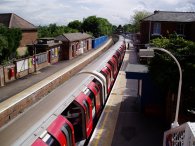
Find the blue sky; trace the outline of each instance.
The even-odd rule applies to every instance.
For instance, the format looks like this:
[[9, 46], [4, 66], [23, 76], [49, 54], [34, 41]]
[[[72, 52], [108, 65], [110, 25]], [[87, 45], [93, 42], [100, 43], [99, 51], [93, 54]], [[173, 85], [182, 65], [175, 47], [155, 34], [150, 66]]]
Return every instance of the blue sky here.
[[151, 12], [155, 10], [172, 11], [195, 11], [195, 0], [0, 0], [0, 13], [14, 13], [20, 16], [35, 25], [47, 25], [51, 23], [55, 23], [59, 25], [67, 25], [69, 21], [78, 20], [82, 20], [87, 17], [92, 15], [96, 15], [98, 17], [102, 17], [108, 19], [111, 24], [117, 25], [121, 24], [123, 25], [128, 23], [131, 21], [131, 17], [136, 11], [145, 10]]

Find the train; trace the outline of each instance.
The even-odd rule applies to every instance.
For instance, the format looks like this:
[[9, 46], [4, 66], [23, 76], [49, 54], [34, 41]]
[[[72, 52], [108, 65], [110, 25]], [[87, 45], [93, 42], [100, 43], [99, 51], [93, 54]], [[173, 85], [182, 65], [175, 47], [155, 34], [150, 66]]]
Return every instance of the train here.
[[105, 105], [118, 74], [121, 65], [125, 54], [126, 48], [125, 39], [121, 36], [119, 36], [119, 40], [109, 49], [102, 55], [97, 58], [91, 63], [88, 65], [74, 77], [70, 79], [53, 91], [46, 97], [27, 111], [22, 115], [10, 124], [3, 128], [0, 132], [1, 141], [1, 145], [16, 145], [49, 146], [77, 146], [86, 145], [86, 143], [89, 139], [98, 120]]

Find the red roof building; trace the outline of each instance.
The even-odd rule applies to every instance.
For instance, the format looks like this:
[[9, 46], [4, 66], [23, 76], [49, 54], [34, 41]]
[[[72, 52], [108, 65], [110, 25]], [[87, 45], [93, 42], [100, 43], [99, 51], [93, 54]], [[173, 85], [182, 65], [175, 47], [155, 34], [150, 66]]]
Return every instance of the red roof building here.
[[37, 28], [32, 24], [26, 20], [25, 20], [19, 16], [13, 13], [2, 13], [4, 14], [0, 14], [0, 24], [2, 24], [9, 28], [17, 28], [21, 29], [22, 33], [22, 40], [20, 42], [20, 47], [24, 47], [28, 44], [30, 44], [37, 39]]
[[180, 12], [162, 11], [154, 11], [154, 14], [151, 15], [141, 20], [140, 30], [141, 36], [141, 43], [147, 43], [153, 38], [160, 36], [167, 36], [170, 34], [176, 33], [181, 36], [189, 40], [195, 41], [195, 12]]

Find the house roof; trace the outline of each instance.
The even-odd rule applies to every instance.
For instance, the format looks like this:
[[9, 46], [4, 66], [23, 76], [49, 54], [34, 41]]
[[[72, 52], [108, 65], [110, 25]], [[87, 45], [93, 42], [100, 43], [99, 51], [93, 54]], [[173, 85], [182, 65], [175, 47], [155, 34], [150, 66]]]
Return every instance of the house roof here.
[[66, 33], [62, 35], [56, 37], [55, 39], [62, 41], [70, 41], [70, 42], [82, 40], [89, 38], [92, 38], [92, 36], [86, 33]]
[[141, 20], [144, 21], [161, 21], [176, 22], [195, 22], [195, 12], [179, 12], [163, 11], [154, 11], [154, 14], [151, 15]]
[[3, 24], [9, 28], [20, 28], [22, 30], [36, 30], [37, 28], [32, 24], [26, 20], [25, 20], [17, 15], [13, 13], [2, 13], [4, 14], [0, 14], [0, 23], [2, 23]]

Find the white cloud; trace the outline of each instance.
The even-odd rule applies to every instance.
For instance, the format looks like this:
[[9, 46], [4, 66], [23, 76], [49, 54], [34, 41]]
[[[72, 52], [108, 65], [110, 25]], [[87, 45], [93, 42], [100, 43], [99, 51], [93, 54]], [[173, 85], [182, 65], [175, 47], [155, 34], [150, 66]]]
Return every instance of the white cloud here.
[[130, 22], [130, 15], [131, 17], [135, 11], [146, 10], [152, 12], [155, 10], [182, 11], [195, 11], [195, 4], [194, 0], [148, 0], [147, 1], [143, 0], [137, 0], [139, 1], [131, 0], [122, 0], [118, 1], [108, 0], [68, 0], [64, 1], [60, 0], [0, 0], [0, 13], [11, 12], [15, 13], [27, 20], [36, 25], [44, 24], [45, 25], [50, 23], [65, 24], [75, 19], [80, 20], [89, 16], [94, 15], [98, 17], [103, 17], [109, 20], [111, 23], [116, 25], [128, 23]]

